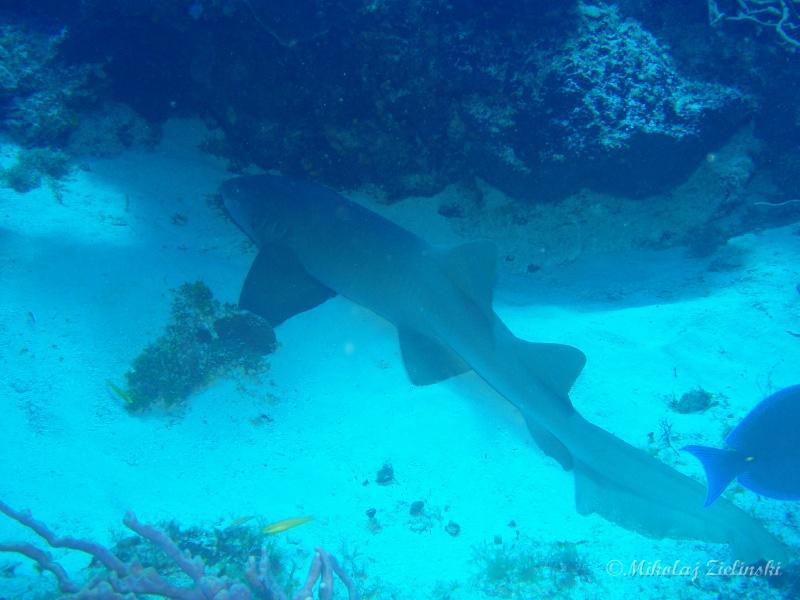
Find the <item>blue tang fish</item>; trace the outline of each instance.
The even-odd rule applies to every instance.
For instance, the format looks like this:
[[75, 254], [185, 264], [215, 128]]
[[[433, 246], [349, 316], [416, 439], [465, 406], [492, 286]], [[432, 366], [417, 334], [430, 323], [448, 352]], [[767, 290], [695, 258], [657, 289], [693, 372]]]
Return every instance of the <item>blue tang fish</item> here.
[[707, 491], [706, 506], [712, 504], [735, 478], [745, 487], [761, 495], [782, 500], [800, 500], [800, 394], [800, 384], [776, 392], [760, 402], [725, 439], [727, 450], [695, 445], [685, 446], [682, 450], [688, 451], [701, 461], [707, 477]]

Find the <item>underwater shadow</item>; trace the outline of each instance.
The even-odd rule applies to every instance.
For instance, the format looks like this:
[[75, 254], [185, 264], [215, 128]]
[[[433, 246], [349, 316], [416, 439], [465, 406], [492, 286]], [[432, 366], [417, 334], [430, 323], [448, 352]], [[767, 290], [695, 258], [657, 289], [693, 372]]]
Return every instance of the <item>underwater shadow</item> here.
[[496, 298], [510, 305], [551, 305], [566, 306], [579, 311], [605, 310], [616, 307], [621, 308], [671, 303], [710, 295], [714, 290], [735, 285], [748, 265], [749, 248], [728, 244], [709, 256], [701, 257], [687, 256], [687, 248], [679, 247], [663, 250], [640, 250], [584, 257], [572, 263], [546, 267], [532, 275], [499, 275]]
[[160, 246], [148, 246], [145, 239], [126, 245], [61, 237], [57, 235], [33, 236], [7, 229], [0, 229], [0, 247], [8, 264], [5, 280], [10, 284], [3, 295], [9, 318], [8, 328], [24, 328], [26, 320], [33, 320], [41, 334], [54, 335], [64, 332], [74, 335], [80, 334], [86, 347], [125, 349], [132, 338], [145, 340], [156, 324], [166, 319], [170, 304], [169, 289], [188, 281], [204, 280], [224, 300], [235, 298], [247, 257], [236, 258], [212, 253], [205, 254]]

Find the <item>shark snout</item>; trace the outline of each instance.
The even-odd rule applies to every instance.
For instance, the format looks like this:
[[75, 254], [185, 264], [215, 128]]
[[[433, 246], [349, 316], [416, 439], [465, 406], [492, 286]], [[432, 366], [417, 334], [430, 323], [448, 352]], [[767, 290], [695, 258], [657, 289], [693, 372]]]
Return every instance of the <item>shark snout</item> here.
[[250, 195], [242, 184], [242, 178], [234, 178], [223, 182], [220, 186], [218, 192], [221, 201], [221, 205], [229, 218], [252, 240], [255, 241], [254, 232], [254, 220], [256, 215], [257, 203], [257, 199]]

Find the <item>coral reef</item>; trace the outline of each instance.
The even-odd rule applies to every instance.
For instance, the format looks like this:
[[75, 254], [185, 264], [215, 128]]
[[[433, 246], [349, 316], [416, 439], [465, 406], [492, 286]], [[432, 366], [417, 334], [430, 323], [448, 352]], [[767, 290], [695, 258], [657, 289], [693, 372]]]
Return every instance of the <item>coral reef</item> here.
[[483, 41], [482, 58], [498, 62], [491, 72], [498, 74], [495, 93], [475, 100], [466, 121], [479, 129], [487, 143], [475, 149], [484, 159], [482, 174], [489, 182], [518, 197], [560, 198], [583, 187], [636, 197], [661, 191], [685, 178], [707, 153], [732, 134], [753, 110], [753, 101], [731, 86], [689, 78], [683, 74], [665, 46], [638, 21], [624, 17], [616, 5], [580, 2], [575, 10], [570, 29], [555, 40], [519, 43], [520, 66], [498, 61], [498, 51]]
[[148, 149], [154, 148], [161, 135], [160, 127], [147, 121], [125, 104], [114, 102], [106, 102], [92, 110], [88, 110], [82, 113], [78, 126], [72, 131], [67, 144], [67, 151], [73, 156], [109, 157], [117, 155], [126, 149], [137, 146]]
[[759, 28], [772, 29], [778, 35], [776, 39], [786, 45], [789, 49], [796, 50], [800, 49], [800, 2], [793, 0], [708, 0], [709, 18], [712, 25], [716, 25], [724, 22], [748, 22]]
[[0, 25], [0, 101], [4, 106], [3, 128], [9, 132], [14, 139], [26, 146], [62, 146], [79, 124], [81, 111], [97, 105], [104, 85], [104, 73], [96, 63], [68, 64], [58, 59], [58, 49], [67, 34], [64, 30], [54, 35], [48, 35], [20, 26]]
[[[110, 0], [77, 2], [71, 12], [53, 4], [51, 13], [69, 27], [49, 36], [7, 24], [1, 43], [0, 101], [10, 107], [5, 127], [27, 145], [65, 145], [69, 153], [109, 155], [139, 141], [152, 145], [162, 121], [173, 116], [200, 116], [218, 128], [203, 145], [207, 151], [226, 157], [234, 171], [252, 164], [343, 188], [362, 188], [390, 202], [408, 195], [428, 195], [453, 183], [480, 208], [483, 181], [531, 204], [566, 199], [584, 189], [651, 202], [697, 172], [747, 120], [754, 119], [753, 136], [769, 140], [735, 170], [745, 178], [758, 169], [768, 170], [776, 185], [775, 203], [796, 196], [796, 142], [800, 119], [793, 93], [800, 81], [800, 69], [790, 68], [800, 57], [783, 43], [777, 60], [772, 21], [735, 20], [743, 5], [794, 9], [797, 1], [716, 2], [724, 27], [709, 25], [709, 3], [690, 7], [633, 0], [616, 3], [571, 0], [556, 5], [538, 0], [507, 0], [489, 7], [476, 3], [389, 2], [317, 0], [300, 5], [278, 0], [267, 11], [258, 3], [233, 0], [137, 2]], [[734, 233], [784, 221], [781, 210], [729, 216], [730, 199], [710, 194], [719, 214], [692, 201], [683, 224], [645, 228], [654, 247], [686, 243], [697, 257], [711, 252]], [[439, 210], [454, 221], [467, 219], [471, 209], [450, 201]], [[541, 261], [526, 260], [519, 268], [537, 270]], [[570, 215], [567, 235], [583, 217]], [[33, 126], [25, 121], [39, 119], [56, 125]], [[796, 14], [783, 30], [791, 35]], [[61, 105], [35, 100], [58, 97]], [[747, 37], [754, 27], [765, 35]], [[662, 199], [681, 209], [685, 203]], [[16, 8], [23, 15], [35, 9]]]
[[593, 581], [593, 576], [587, 560], [580, 551], [578, 543], [565, 541], [545, 543], [520, 535], [514, 542], [503, 542], [497, 537], [493, 543], [485, 543], [474, 548], [474, 562], [477, 569], [475, 580], [478, 587], [489, 596], [521, 600], [526, 598], [561, 597], [570, 589], [577, 588], [579, 598], [587, 593], [585, 586]]
[[18, 153], [15, 163], [7, 169], [0, 169], [0, 182], [20, 193], [24, 193], [39, 187], [44, 179], [54, 183], [66, 176], [70, 170], [70, 159], [68, 155], [58, 150], [52, 150], [48, 148], [33, 148], [31, 149], [21, 149]]
[[[82, 129], [71, 148], [96, 147], [101, 154], [133, 138], [151, 139], [158, 123], [171, 116], [200, 115], [220, 127], [206, 147], [229, 158], [232, 168], [240, 169], [252, 163], [342, 188], [369, 187], [389, 199], [434, 193], [451, 182], [470, 187], [480, 178], [519, 198], [558, 199], [583, 187], [637, 196], [663, 190], [682, 179], [753, 114], [760, 133], [782, 144], [765, 146], [765, 164], [790, 172], [775, 161], [791, 148], [785, 128], [800, 128], [792, 96], [800, 70], [785, 67], [800, 54], [788, 52], [775, 61], [775, 46], [796, 50], [798, 15], [796, 0], [716, 1], [691, 7], [626, 0], [613, 4], [588, 0], [551, 3], [534, 0], [505, 0], [489, 7], [476, 3], [389, 2], [317, 0], [300, 5], [278, 0], [267, 11], [259, 3], [233, 0], [138, 2], [110, 0], [77, 2], [71, 11], [55, 5], [48, 10], [69, 27], [50, 37], [6, 26], [0, 40], [0, 98], [12, 107], [6, 127], [40, 146]], [[79, 127], [87, 117], [86, 104], [95, 105], [91, 128]], [[128, 105], [137, 119], [121, 114], [119, 101]], [[752, 39], [741, 33], [754, 29], [766, 34]], [[108, 135], [92, 139], [96, 124]]]
[[[209, 574], [204, 559], [179, 546], [174, 537], [157, 527], [142, 523], [130, 512], [122, 522], [139, 537], [111, 549], [93, 541], [69, 537], [59, 537], [44, 523], [33, 518], [29, 512], [17, 511], [0, 500], [0, 511], [40, 537], [52, 548], [64, 548], [88, 554], [93, 558], [93, 575], [85, 582], [76, 582], [59, 563], [55, 562], [48, 552], [31, 543], [23, 542], [0, 543], [0, 551], [21, 554], [33, 560], [41, 570], [53, 574], [64, 599], [72, 598], [86, 600], [130, 600], [140, 597], [157, 597], [180, 600], [250, 600], [254, 598], [269, 600], [287, 600], [287, 592], [274, 577], [275, 562], [267, 546], [262, 546], [259, 561], [250, 552], [253, 547], [258, 547], [257, 540], [248, 539], [247, 556], [234, 576], [221, 575], [223, 568]], [[359, 595], [355, 585], [333, 556], [321, 548], [317, 548], [304, 584], [294, 596], [295, 600], [313, 599], [314, 588], [318, 587], [318, 600], [330, 600], [333, 596], [335, 575], [344, 584], [350, 600], [358, 600]], [[155, 549], [160, 556], [154, 563], [143, 560], [146, 554], [152, 554]], [[150, 543], [148, 549], [142, 554], [138, 545], [144, 539]]]
[[783, 14], [784, 7], [789, 11], [785, 32], [796, 37], [800, 23], [800, 4], [795, 0], [712, 0], [694, 3], [661, 3], [655, 11], [652, 2], [644, 0], [622, 0], [619, 5], [622, 12], [639, 20], [668, 48], [675, 61], [691, 79], [730, 83], [756, 101], [751, 116], [755, 134], [763, 144], [754, 158], [757, 170], [769, 173], [781, 194], [780, 201], [797, 197], [796, 159], [788, 158], [797, 148], [796, 140], [800, 137], [800, 121], [795, 91], [800, 83], [800, 53], [797, 47], [784, 40], [776, 30], [774, 16]]
[[307, 600], [313, 597], [313, 589], [319, 579], [319, 600], [329, 600], [333, 598], [334, 575], [338, 577], [344, 584], [348, 592], [348, 600], [357, 600], [359, 596], [354, 583], [345, 572], [334, 557], [321, 548], [317, 548], [305, 582], [302, 587], [294, 596], [294, 600]]
[[123, 400], [127, 409], [134, 412], [145, 410], [156, 404], [172, 407], [181, 403], [193, 393], [210, 383], [213, 379], [237, 370], [252, 374], [262, 373], [268, 368], [264, 356], [275, 350], [276, 342], [272, 327], [263, 319], [253, 314], [237, 310], [233, 305], [219, 303], [204, 282], [182, 284], [174, 293], [170, 320], [163, 335], [144, 349], [133, 362], [132, 369], [126, 373], [126, 390], [121, 390], [113, 385], [112, 390]]
[[[189, 110], [214, 120], [222, 132], [206, 145], [227, 156], [236, 169], [251, 163], [341, 187], [376, 186], [389, 201], [409, 194], [428, 195], [453, 182], [471, 186], [478, 177], [520, 197], [553, 197], [584, 185], [640, 193], [674, 182], [738, 124], [751, 105], [733, 87], [684, 77], [664, 46], [638, 22], [626, 20], [615, 6], [570, 1], [558, 4], [512, 0], [490, 8], [471, 3], [385, 2], [344, 3], [334, 0], [316, 0], [300, 6], [281, 0], [268, 11], [251, 2], [195, 2], [188, 11], [185, 2], [105, 2], [85, 2], [73, 22], [67, 46], [70, 55], [89, 63], [108, 58], [105, 69], [119, 98], [155, 122]], [[675, 160], [661, 160], [669, 151]]]
[[[729, 135], [750, 109], [748, 100], [736, 89], [719, 84], [688, 80], [683, 76], [665, 47], [637, 21], [623, 18], [615, 6], [580, 4], [577, 30], [547, 65], [542, 95], [554, 102], [555, 109], [551, 117], [552, 126], [546, 130], [553, 152], [563, 154], [565, 161], [582, 156], [601, 163], [609, 178], [619, 177], [614, 165], [625, 165], [639, 172], [650, 171], [648, 179], [670, 175], [663, 165], [655, 170], [649, 165], [660, 156], [672, 155], [673, 168], [677, 168], [676, 152], [688, 153], [694, 159], [679, 171], [685, 174], [710, 148], [709, 144], [712, 129], [721, 129]], [[639, 179], [639, 175], [627, 173], [626, 178]], [[655, 186], [645, 187], [640, 191], [652, 191]]]
[[96, 62], [72, 61], [65, 55], [64, 46], [69, 37], [68, 28], [63, 28], [54, 34], [40, 31], [27, 25], [3, 24], [0, 20], [0, 109], [3, 115], [0, 119], [0, 128], [23, 147], [66, 151], [72, 156], [109, 156], [135, 144], [152, 146], [161, 131], [156, 125], [148, 123], [128, 106], [109, 99], [108, 81], [99, 56]]

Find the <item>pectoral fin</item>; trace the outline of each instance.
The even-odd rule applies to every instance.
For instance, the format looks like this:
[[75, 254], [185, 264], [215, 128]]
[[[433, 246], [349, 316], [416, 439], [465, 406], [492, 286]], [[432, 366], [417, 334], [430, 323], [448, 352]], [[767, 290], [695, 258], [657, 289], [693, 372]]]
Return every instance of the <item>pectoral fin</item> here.
[[337, 294], [309, 275], [292, 251], [282, 246], [265, 243], [261, 248], [249, 271], [240, 294], [239, 303], [240, 308], [250, 311], [266, 319], [271, 325], [276, 326], [295, 315], [313, 308]]

